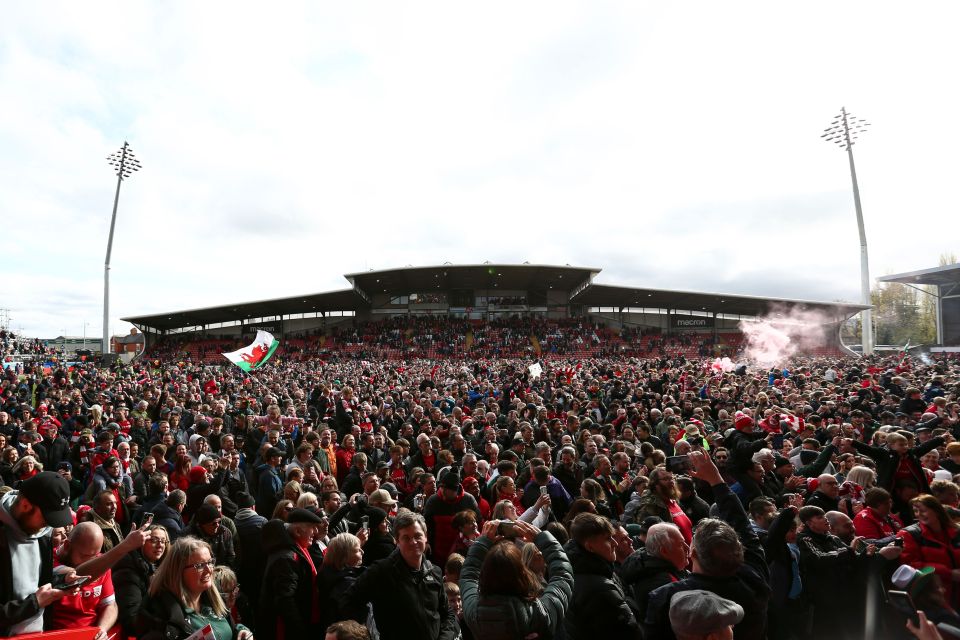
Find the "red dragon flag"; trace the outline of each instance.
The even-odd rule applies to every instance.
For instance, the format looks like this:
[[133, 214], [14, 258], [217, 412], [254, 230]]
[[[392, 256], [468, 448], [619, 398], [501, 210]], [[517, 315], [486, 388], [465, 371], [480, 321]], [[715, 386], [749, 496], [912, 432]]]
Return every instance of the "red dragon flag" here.
[[221, 354], [244, 371], [260, 369], [274, 353], [280, 344], [270, 333], [265, 331], [259, 330], [253, 344], [233, 352]]

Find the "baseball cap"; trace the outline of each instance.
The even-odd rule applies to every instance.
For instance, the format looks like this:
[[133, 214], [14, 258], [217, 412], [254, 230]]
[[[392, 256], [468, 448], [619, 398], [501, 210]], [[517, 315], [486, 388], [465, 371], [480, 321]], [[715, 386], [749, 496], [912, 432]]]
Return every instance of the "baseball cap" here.
[[393, 506], [397, 504], [397, 501], [393, 499], [388, 491], [383, 489], [377, 489], [371, 493], [368, 499], [368, 504], [386, 505]]
[[53, 527], [64, 527], [73, 524], [73, 519], [69, 505], [70, 492], [68, 483], [59, 474], [54, 472], [44, 471], [21, 483], [19, 493], [40, 509], [48, 526]]

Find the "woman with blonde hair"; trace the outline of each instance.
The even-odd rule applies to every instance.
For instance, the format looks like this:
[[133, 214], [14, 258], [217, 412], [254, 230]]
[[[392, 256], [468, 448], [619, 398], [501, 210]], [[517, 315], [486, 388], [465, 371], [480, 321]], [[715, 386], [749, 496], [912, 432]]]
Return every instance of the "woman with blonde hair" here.
[[302, 492], [302, 486], [299, 481], [291, 480], [283, 487], [283, 498], [289, 500], [295, 504], [298, 500]]
[[315, 509], [319, 508], [319, 501], [316, 494], [309, 492], [305, 492], [300, 494], [297, 500], [296, 505], [297, 508], [311, 509]]
[[318, 585], [321, 601], [325, 603], [321, 613], [321, 623], [319, 628], [324, 629], [332, 623], [345, 618], [337, 605], [340, 598], [366, 568], [362, 566], [363, 558], [362, 540], [351, 533], [340, 533], [330, 540], [323, 558], [323, 565], [319, 576]]
[[210, 546], [206, 542], [190, 536], [178, 538], [170, 548], [154, 575], [137, 621], [137, 637], [143, 640], [183, 640], [209, 624], [217, 640], [252, 640], [252, 634], [245, 626], [233, 624], [226, 604], [218, 591], [214, 578], [215, 563]]
[[11, 472], [14, 482], [13, 487], [18, 489], [20, 483], [35, 476], [43, 470], [43, 466], [36, 458], [31, 455], [23, 455], [13, 466]]

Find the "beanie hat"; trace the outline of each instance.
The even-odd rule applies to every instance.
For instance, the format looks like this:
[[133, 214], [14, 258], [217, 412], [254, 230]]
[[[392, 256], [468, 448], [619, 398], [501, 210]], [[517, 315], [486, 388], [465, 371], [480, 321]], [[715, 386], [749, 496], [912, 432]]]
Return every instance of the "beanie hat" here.
[[735, 416], [734, 422], [736, 430], [743, 430], [747, 428], [752, 426], [754, 422], [752, 418], [741, 411], [736, 411]]
[[201, 484], [205, 481], [207, 472], [205, 468], [200, 466], [195, 466], [190, 469], [189, 476], [189, 480], [191, 484]]
[[791, 464], [790, 460], [784, 457], [779, 455], [775, 455], [774, 460], [774, 467], [779, 468]]

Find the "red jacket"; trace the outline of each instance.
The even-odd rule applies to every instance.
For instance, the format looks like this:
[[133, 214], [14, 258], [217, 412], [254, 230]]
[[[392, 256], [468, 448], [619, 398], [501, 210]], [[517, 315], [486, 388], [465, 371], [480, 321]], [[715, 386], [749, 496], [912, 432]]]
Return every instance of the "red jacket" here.
[[456, 543], [460, 533], [452, 525], [453, 516], [464, 510], [471, 510], [475, 512], [479, 519], [480, 515], [476, 501], [473, 496], [464, 492], [461, 486], [454, 500], [447, 500], [441, 494], [442, 489], [427, 499], [423, 513], [428, 529], [428, 538], [432, 552], [431, 560], [440, 566], [443, 566]]
[[903, 551], [900, 558], [902, 563], [918, 568], [930, 566], [934, 568], [944, 587], [948, 602], [953, 606], [957, 606], [958, 591], [954, 589], [951, 573], [954, 569], [960, 569], [960, 529], [953, 527], [947, 532], [935, 533], [924, 525], [918, 523], [900, 530], [897, 535], [904, 540]]
[[881, 516], [870, 507], [866, 507], [854, 516], [853, 520], [856, 536], [864, 537], [869, 540], [878, 540], [892, 536], [898, 532], [902, 527], [902, 523], [896, 515], [890, 514], [885, 517]]
[[347, 449], [342, 447], [338, 447], [335, 454], [336, 460], [336, 474], [339, 487], [340, 486], [351, 469], [352, 461], [356, 451]]

